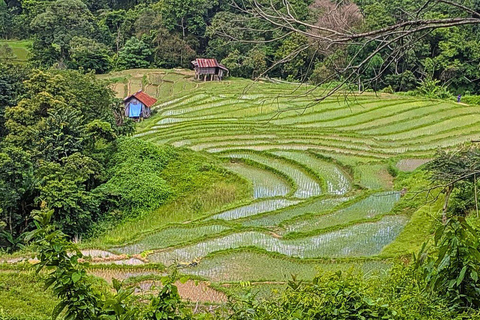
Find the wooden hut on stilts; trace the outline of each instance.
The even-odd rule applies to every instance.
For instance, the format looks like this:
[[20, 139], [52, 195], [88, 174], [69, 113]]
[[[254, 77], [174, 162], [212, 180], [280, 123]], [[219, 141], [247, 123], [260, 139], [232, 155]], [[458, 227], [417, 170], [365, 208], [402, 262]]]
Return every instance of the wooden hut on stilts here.
[[229, 70], [224, 66], [218, 63], [216, 59], [201, 59], [197, 58], [196, 60], [192, 61], [195, 71], [195, 80], [212, 81], [221, 81], [224, 77], [228, 75]]

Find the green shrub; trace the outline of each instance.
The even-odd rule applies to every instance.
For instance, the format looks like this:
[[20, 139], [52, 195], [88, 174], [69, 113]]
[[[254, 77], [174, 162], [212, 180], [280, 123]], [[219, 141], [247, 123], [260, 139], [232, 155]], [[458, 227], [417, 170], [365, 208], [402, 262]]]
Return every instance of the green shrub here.
[[461, 100], [463, 102], [467, 104], [474, 105], [480, 105], [480, 95], [475, 95], [471, 96], [463, 96]]
[[155, 169], [162, 170], [170, 160], [176, 157], [176, 153], [173, 147], [167, 146], [162, 146], [160, 147], [151, 143], [139, 139], [131, 138], [122, 138], [118, 140], [115, 152], [113, 154], [109, 164], [110, 174], [114, 174], [119, 165], [123, 165], [127, 166], [133, 163], [138, 163], [151, 160]]
[[171, 189], [167, 183], [162, 177], [162, 172], [169, 161], [175, 158], [177, 154], [173, 148], [168, 146], [160, 147], [144, 141], [133, 138], [124, 138], [119, 141], [109, 163], [109, 168], [108, 170], [109, 180], [103, 185], [96, 189], [104, 197], [104, 205], [109, 212], [117, 208], [126, 214], [137, 213], [143, 210], [152, 210], [164, 203], [167, 198], [172, 195]]
[[455, 310], [463, 310], [467, 308], [471, 308], [478, 309], [480, 305], [480, 246], [479, 239], [480, 235], [479, 231], [473, 228], [463, 217], [453, 216], [443, 225], [438, 228], [435, 234], [435, 255], [427, 255], [426, 245], [424, 245], [415, 262], [417, 268], [421, 279], [425, 281], [432, 294], [438, 294], [444, 297], [451, 308]]
[[386, 87], [381, 90], [382, 94], [383, 93], [393, 94], [394, 92], [394, 90], [391, 85], [390, 85]]
[[389, 162], [388, 165], [387, 170], [389, 174], [393, 177], [397, 177], [399, 173], [399, 169], [396, 167], [395, 163]]
[[160, 177], [160, 172], [153, 170], [148, 162], [135, 164], [130, 167], [124, 167], [117, 171], [113, 177], [101, 188], [109, 195], [118, 198], [118, 205], [120, 209], [128, 211], [133, 211], [137, 209], [154, 209], [164, 202], [170, 194], [170, 189], [165, 180]]
[[340, 271], [334, 274], [324, 274], [313, 279], [313, 283], [305, 284], [294, 280], [289, 282], [288, 288], [284, 292], [281, 297], [275, 300], [256, 301], [254, 296], [250, 295], [232, 305], [232, 319], [390, 319], [395, 317], [396, 312], [392, 312], [382, 298], [373, 298], [369, 296], [365, 281], [360, 277], [350, 274], [343, 275]]
[[449, 98], [453, 95], [448, 91], [447, 86], [439, 85], [440, 81], [432, 78], [431, 77], [427, 77], [420, 82], [416, 90], [417, 94], [430, 98], [439, 99], [444, 99]]

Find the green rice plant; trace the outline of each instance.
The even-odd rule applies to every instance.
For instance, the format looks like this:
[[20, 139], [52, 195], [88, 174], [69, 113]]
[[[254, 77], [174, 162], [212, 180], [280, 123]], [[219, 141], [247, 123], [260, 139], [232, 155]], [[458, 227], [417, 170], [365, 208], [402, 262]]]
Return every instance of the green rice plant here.
[[[328, 122], [328, 125], [341, 130], [350, 130], [350, 126], [357, 126], [355, 125], [370, 123], [370, 126], [377, 126], [373, 120], [387, 118], [395, 118], [397, 122], [405, 121], [416, 115], [415, 113], [419, 110], [427, 109], [430, 107], [436, 107], [440, 109], [440, 105], [438, 102], [426, 101], [419, 100], [421, 101], [405, 101], [382, 108], [370, 110], [360, 114], [357, 114], [340, 119]], [[453, 108], [449, 103], [448, 108]]]
[[388, 216], [379, 221], [350, 226], [344, 229], [310, 237], [283, 240], [255, 231], [250, 231], [230, 234], [222, 237], [171, 250], [158, 252], [147, 257], [151, 262], [160, 262], [166, 265], [177, 263], [187, 263], [203, 257], [210, 253], [223, 250], [245, 247], [257, 247], [271, 252], [275, 252], [289, 256], [304, 258], [337, 257], [360, 257], [377, 255], [385, 245], [393, 241], [403, 228], [408, 219], [403, 216]]
[[168, 110], [176, 108], [180, 108], [184, 107], [186, 103], [192, 103], [198, 101], [202, 101], [205, 99], [209, 98], [209, 95], [200, 93], [196, 94], [185, 94], [185, 95], [174, 98], [175, 99], [170, 98], [163, 102], [155, 106], [158, 108], [162, 110]]
[[202, 218], [214, 212], [222, 211], [225, 207], [235, 205], [236, 202], [243, 203], [248, 191], [247, 186], [242, 184], [239, 178], [221, 180], [217, 178], [215, 184], [207, 180], [201, 181], [204, 185], [201, 192], [193, 191], [174, 201], [170, 201], [160, 207], [147, 215], [143, 215], [135, 219], [129, 220], [104, 233], [97, 238], [93, 239], [87, 244], [94, 247], [97, 246], [101, 247], [107, 245], [112, 246], [116, 246], [134, 241], [146, 233], [151, 233], [172, 223], [179, 223]]
[[112, 248], [117, 251], [126, 254], [139, 254], [145, 251], [165, 248], [193, 241], [229, 230], [231, 228], [221, 225], [207, 225], [203, 226], [168, 227], [144, 237], [139, 241], [125, 246]]
[[284, 226], [287, 232], [305, 233], [350, 224], [356, 221], [361, 221], [375, 218], [382, 215], [388, 214], [393, 208], [395, 204], [400, 198], [400, 194], [397, 192], [387, 192], [374, 194], [365, 199], [358, 202], [350, 206], [327, 215], [315, 215], [308, 218], [299, 219]]
[[229, 163], [224, 166], [229, 170], [230, 170], [243, 177], [252, 183], [253, 189], [253, 199], [272, 197], [281, 196], [285, 196], [289, 193], [291, 188], [285, 180], [270, 171], [259, 168], [239, 162], [235, 163]]
[[377, 128], [395, 124], [396, 123], [402, 121], [406, 121], [414, 119], [423, 118], [423, 119], [427, 118], [431, 115], [438, 112], [449, 111], [458, 107], [457, 105], [450, 103], [435, 103], [427, 105], [421, 107], [415, 106], [411, 108], [399, 108], [398, 112], [388, 116], [384, 115], [379, 115], [379, 117], [372, 118], [368, 121], [351, 125], [344, 128], [347, 130], [360, 130]]
[[[327, 138], [323, 139], [315, 137], [301, 138], [297, 139], [278, 139], [274, 141], [280, 145], [297, 144], [299, 145], [302, 144], [335, 149], [340, 147], [347, 150], [363, 152], [369, 152], [373, 149], [378, 149], [381, 153], [382, 149], [375, 146], [368, 145], [365, 141], [356, 142], [354, 141], [345, 141], [331, 140]], [[384, 153], [389, 153], [389, 150], [384, 150], [383, 154]]]
[[244, 140], [234, 139], [236, 140], [222, 141], [203, 143], [199, 144], [193, 143], [191, 145], [191, 149], [196, 151], [212, 149], [212, 148], [227, 147], [231, 147], [232, 149], [235, 147], [249, 146], [250, 145], [255, 146], [265, 144], [269, 144], [272, 142], [271, 139], [264, 140], [260, 139]]
[[321, 138], [313, 136], [309, 137], [299, 136], [296, 139], [288, 137], [286, 138], [278, 137], [275, 139], [269, 138], [261, 139], [260, 137], [251, 139], [226, 139], [222, 137], [215, 137], [209, 138], [210, 142], [202, 143], [197, 143], [194, 139], [191, 144], [193, 150], [201, 150], [224, 147], [231, 147], [232, 150], [234, 147], [243, 145], [247, 146], [276, 145], [274, 144], [283, 145], [288, 145], [293, 144], [300, 145], [315, 146], [335, 149], [340, 146], [353, 151], [356, 150], [363, 152], [372, 152], [372, 147], [367, 144], [365, 140], [361, 139], [354, 139], [360, 142], [358, 143], [355, 141], [348, 141], [348, 139], [329, 139], [329, 137], [325, 137]]
[[280, 225], [284, 221], [310, 213], [318, 214], [324, 212], [329, 211], [341, 204], [352, 199], [351, 197], [337, 198], [326, 198], [328, 199], [322, 198], [311, 201], [294, 206], [294, 207], [282, 209], [270, 214], [266, 214], [248, 219], [242, 222], [243, 226], [261, 227], [276, 226]]
[[386, 101], [380, 101], [370, 100], [363, 103], [340, 104], [335, 108], [321, 112], [299, 116], [293, 118], [281, 119], [273, 123], [277, 125], [293, 125], [304, 128], [311, 127], [329, 127], [328, 122], [335, 120], [342, 119], [373, 110], [380, 109], [392, 106], [395, 106], [402, 102], [402, 100]]
[[[399, 145], [422, 144], [435, 142], [454, 137], [461, 137], [466, 135], [475, 134], [479, 134], [480, 131], [476, 123], [462, 127], [448, 128], [445, 130], [440, 131], [434, 135], [427, 135], [429, 134], [414, 137], [395, 140], [396, 145], [397, 144]], [[383, 140], [387, 143], [391, 143], [391, 141]]]
[[91, 268], [87, 269], [88, 274], [101, 278], [105, 280], [110, 283], [112, 282], [112, 279], [116, 279], [120, 281], [123, 281], [128, 279], [141, 277], [155, 275], [163, 275], [166, 273], [155, 269], [134, 269], [112, 268], [105, 267], [103, 268]]
[[[332, 96], [320, 103], [313, 103], [323, 91], [306, 86], [301, 88], [290, 84], [260, 83], [243, 80], [198, 83], [188, 81], [188, 71], [153, 70], [129, 72], [131, 83], [148, 71], [149, 85], [158, 85], [159, 113], [150, 120], [140, 123], [137, 137], [159, 144], [167, 143], [175, 146], [217, 153], [220, 157], [232, 155], [246, 162], [224, 164], [226, 168], [250, 181], [254, 199], [274, 198], [237, 208], [222, 201], [222, 205], [206, 205], [208, 195], [198, 194], [187, 199], [213, 210], [195, 211], [186, 199], [175, 205], [168, 204], [159, 211], [137, 222], [128, 223], [109, 233], [99, 242], [113, 245], [133, 241], [148, 232], [152, 236], [168, 224], [204, 218], [217, 214], [216, 218], [235, 220], [231, 228], [250, 228], [255, 231], [268, 226], [278, 234], [282, 234], [281, 228], [285, 225], [289, 240], [272, 238], [259, 232], [248, 241], [235, 240], [235, 246], [255, 246], [268, 250], [296, 255], [295, 250], [289, 251], [284, 248], [300, 238], [300, 234], [293, 232], [305, 232], [303, 240], [344, 230], [356, 227], [354, 222], [377, 221], [360, 224], [366, 228], [391, 218], [382, 216], [388, 213], [395, 200], [390, 203], [366, 204], [349, 205], [345, 201], [352, 199], [322, 196], [283, 208], [289, 200], [276, 198], [292, 196], [305, 199], [319, 195], [321, 190], [326, 194], [342, 195], [355, 187], [367, 187], [371, 189], [391, 189], [391, 179], [386, 172], [387, 159], [428, 158], [439, 145], [447, 147], [479, 137], [477, 109], [446, 102], [387, 95], [366, 94], [351, 96], [340, 94]], [[172, 237], [171, 244], [178, 250], [192, 246], [186, 242], [200, 245], [201, 235], [184, 242]], [[325, 252], [318, 248], [316, 255], [343, 256], [329, 243]], [[219, 239], [232, 231], [225, 231], [205, 233]], [[297, 230], [289, 230], [303, 219], [306, 225]], [[308, 244], [300, 254], [308, 256]], [[358, 237], [363, 242], [369, 237], [363, 235]], [[268, 237], [264, 245], [260, 237]], [[116, 77], [129, 75], [120, 73]], [[236, 183], [231, 180], [230, 188]], [[196, 224], [194, 228], [205, 226]], [[355, 180], [351, 181], [354, 172]]]
[[223, 212], [210, 217], [210, 219], [214, 219], [233, 220], [252, 216], [281, 209], [287, 207], [294, 205], [299, 203], [300, 201], [296, 200], [278, 199], [271, 199], [269, 200], [265, 200]]
[[276, 155], [296, 161], [308, 167], [322, 179], [325, 181], [326, 188], [326, 192], [330, 194], [342, 195], [348, 192], [351, 188], [351, 183], [347, 175], [336, 165], [319, 159], [307, 153], [301, 152], [279, 151], [271, 152]]
[[[222, 147], [232, 147], [246, 145], [262, 145], [266, 144], [275, 145], [301, 144], [322, 146], [334, 148], [341, 146], [346, 149], [359, 150], [367, 152], [372, 150], [372, 146], [369, 146], [369, 140], [364, 138], [318, 135], [312, 134], [306, 138], [304, 133], [290, 132], [260, 133], [259, 131], [256, 136], [253, 132], [248, 132], [239, 127], [237, 132], [232, 132], [227, 129], [223, 130], [223, 135], [217, 135], [222, 128], [216, 127], [219, 129], [216, 133], [212, 130], [207, 132], [192, 134], [186, 133], [170, 136], [169, 143], [174, 143], [186, 140], [196, 149], [200, 150]], [[391, 144], [384, 143], [387, 149]], [[159, 138], [164, 136], [156, 134]]]
[[[372, 158], [376, 160], [383, 159], [387, 159], [393, 156], [397, 156], [397, 153], [388, 153], [377, 150], [364, 151], [360, 150], [354, 150], [344, 149], [340, 147], [342, 146], [334, 147], [321, 145], [307, 144], [302, 143], [280, 144], [271, 144], [255, 145], [248, 145], [243, 147], [242, 149], [250, 151], [256, 151], [285, 150], [299, 150], [303, 151], [308, 150], [313, 150], [319, 153], [329, 154], [336, 153], [342, 155], [348, 156], [361, 157], [368, 157]], [[218, 147], [207, 149], [208, 152], [213, 153], [225, 153], [229, 151], [233, 152], [235, 148], [226, 146], [224, 147]]]
[[[347, 106], [350, 103], [337, 98], [338, 97], [333, 97], [326, 99], [320, 103], [312, 103], [315, 98], [303, 99], [298, 97], [294, 98], [288, 98], [288, 105], [291, 108], [279, 108], [279, 105], [275, 99], [271, 104], [265, 103], [260, 110], [256, 111], [264, 111], [259, 113], [267, 113], [270, 109], [270, 114], [276, 119], [285, 119], [285, 121], [291, 121], [291, 119], [299, 116], [300, 115], [307, 115], [314, 114], [336, 109]], [[356, 101], [360, 101], [364, 102], [368, 101], [372, 98], [362, 98]], [[254, 119], [259, 119], [259, 116], [255, 116]]]
[[182, 117], [186, 117], [195, 119], [199, 118], [208, 117], [214, 117], [221, 118], [225, 117], [224, 114], [231, 110], [241, 109], [249, 106], [249, 104], [241, 101], [233, 101], [222, 98], [212, 97], [206, 101], [202, 104], [195, 104], [195, 110], [190, 109], [186, 112], [180, 115]]
[[291, 177], [295, 182], [297, 189], [293, 196], [300, 198], [306, 198], [321, 194], [320, 185], [313, 179], [305, 173], [302, 169], [280, 159], [271, 158], [263, 156], [258, 154], [248, 153], [232, 153], [227, 155], [228, 157], [233, 158], [249, 159], [249, 160], [257, 162], [266, 166], [271, 167], [283, 173], [287, 176]]
[[221, 136], [218, 135], [218, 132], [210, 132], [202, 134], [195, 134], [189, 135], [189, 139], [193, 140], [196, 143], [200, 143], [220, 141], [232, 141], [239, 140], [246, 141], [258, 139], [273, 139], [277, 138], [277, 135], [271, 134], [250, 134], [244, 133], [239, 130], [235, 134], [233, 131], [230, 135], [230, 132], [222, 132]]
[[[371, 156], [365, 156], [357, 154], [355, 155], [345, 155], [345, 154], [328, 151], [322, 151], [310, 149], [308, 151], [316, 156], [329, 159], [332, 159], [343, 165], [341, 166], [353, 167], [360, 163], [366, 163], [377, 160], [379, 159], [373, 155]], [[353, 168], [352, 171], [353, 173]]]
[[291, 259], [251, 250], [233, 250], [208, 256], [197, 265], [193, 267], [182, 269], [180, 272], [191, 275], [200, 276], [216, 282], [251, 281], [288, 281], [292, 279], [292, 275], [295, 275], [296, 279], [309, 281], [322, 272], [326, 272], [347, 271], [351, 269], [357, 269], [362, 275], [370, 273], [385, 271], [390, 267], [390, 262], [378, 260], [343, 261], [323, 261], [313, 260]]
[[[196, 111], [208, 109], [213, 107], [213, 105], [218, 104], [221, 99], [205, 95], [200, 95], [194, 98], [193, 97], [188, 99], [182, 100], [181, 104], [169, 108], [160, 113], [162, 117], [163, 116], [174, 116], [189, 115], [191, 118], [191, 113]], [[195, 103], [191, 106], [186, 106], [192, 104], [193, 100]]]
[[443, 202], [443, 194], [436, 201], [424, 205], [418, 208], [412, 215], [405, 227], [396, 239], [382, 249], [382, 256], [395, 256], [411, 254], [415, 254], [419, 252], [423, 244], [429, 239], [435, 231], [435, 226], [438, 226], [442, 210]]
[[[430, 150], [434, 149], [439, 146], [450, 146], [453, 144], [457, 144], [469, 141], [471, 137], [478, 137], [477, 133], [474, 133], [466, 135], [462, 135], [455, 137], [448, 137], [444, 139], [438, 140], [431, 142], [432, 143], [427, 142], [423, 145], [416, 145], [408, 147], [400, 147], [395, 150], [397, 151], [404, 150], [403, 152], [407, 153], [410, 150], [419, 150], [417, 151], [426, 150]], [[409, 137], [414, 137], [415, 133], [419, 135], [431, 135], [431, 138], [435, 136], [437, 132], [443, 129], [458, 127], [462, 127], [462, 124], [457, 122], [445, 121], [445, 122], [411, 131], [412, 132], [404, 132], [383, 137], [390, 139], [394, 139], [397, 137], [403, 137], [403, 139], [407, 139]], [[475, 120], [473, 116], [471, 119], [463, 119], [466, 126], [472, 123], [477, 125], [480, 123], [480, 119], [476, 119]], [[434, 152], [430, 152], [431, 156]]]
[[375, 129], [360, 131], [362, 134], [375, 135], [382, 139], [400, 139], [403, 137], [413, 137], [424, 134], [434, 134], [439, 131], [468, 125], [480, 122], [480, 115], [470, 112], [470, 114], [461, 114], [458, 116], [449, 116], [445, 118], [437, 119], [430, 122], [429, 119], [415, 119], [413, 120]]
[[[480, 132], [472, 132], [470, 133], [465, 133], [461, 134], [458, 136], [451, 136], [441, 139], [435, 140], [430, 142], [426, 142], [425, 144], [420, 147], [415, 149], [416, 150], [427, 150], [438, 149], [438, 147], [448, 147], [452, 146], [457, 145], [461, 142], [469, 142], [472, 140], [476, 140], [480, 136]], [[412, 149], [408, 149], [406, 150], [410, 150]]]

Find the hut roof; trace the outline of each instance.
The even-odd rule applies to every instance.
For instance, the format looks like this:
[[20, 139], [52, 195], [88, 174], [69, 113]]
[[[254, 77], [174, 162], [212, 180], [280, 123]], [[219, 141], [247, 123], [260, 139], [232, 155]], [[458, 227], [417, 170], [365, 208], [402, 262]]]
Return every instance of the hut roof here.
[[131, 95], [124, 99], [124, 102], [128, 102], [130, 99], [135, 98], [145, 105], [146, 106], [150, 108], [151, 107], [157, 102], [157, 99], [154, 98], [145, 93], [141, 90], [139, 90], [139, 91], [132, 95]]
[[209, 59], [197, 58], [196, 60], [192, 61], [192, 63], [195, 67], [204, 68], [213, 68], [218, 67], [226, 71], [228, 71], [228, 69], [217, 61], [216, 59]]

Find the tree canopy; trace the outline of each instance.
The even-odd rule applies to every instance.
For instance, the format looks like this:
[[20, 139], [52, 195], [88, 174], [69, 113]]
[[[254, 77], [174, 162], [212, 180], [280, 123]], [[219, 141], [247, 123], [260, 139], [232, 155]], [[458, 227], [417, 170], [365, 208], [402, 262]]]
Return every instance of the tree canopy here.
[[252, 78], [265, 76], [319, 83], [332, 81], [361, 82], [364, 89], [413, 90], [425, 79], [437, 80], [439, 85], [450, 89], [451, 94], [479, 94], [480, 46], [479, 31], [480, 18], [478, 1], [467, 2], [440, 0], [431, 1], [379, 0], [332, 1], [328, 0], [262, 1], [207, 1], [203, 0], [127, 1], [50, 0], [0, 1], [0, 38], [34, 38], [33, 59], [39, 66], [55, 66], [104, 73], [114, 69], [156, 67], [191, 67], [190, 62], [195, 57], [215, 58], [231, 68], [231, 75]]

